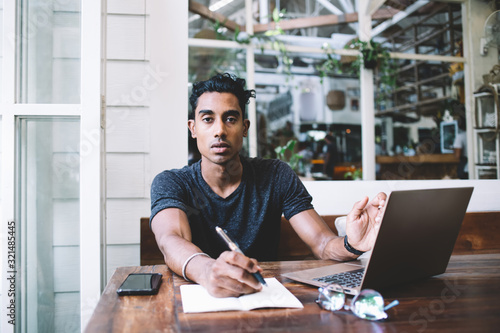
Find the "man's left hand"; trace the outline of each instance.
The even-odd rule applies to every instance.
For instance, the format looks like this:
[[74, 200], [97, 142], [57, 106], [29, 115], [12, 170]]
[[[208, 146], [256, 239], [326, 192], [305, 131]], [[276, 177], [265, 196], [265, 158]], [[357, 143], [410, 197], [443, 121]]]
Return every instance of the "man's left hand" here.
[[355, 203], [353, 208], [347, 216], [346, 234], [348, 235], [349, 244], [357, 250], [365, 252], [371, 250], [375, 242], [383, 215], [385, 211], [385, 205], [387, 197], [385, 193], [381, 192], [369, 202], [368, 196]]

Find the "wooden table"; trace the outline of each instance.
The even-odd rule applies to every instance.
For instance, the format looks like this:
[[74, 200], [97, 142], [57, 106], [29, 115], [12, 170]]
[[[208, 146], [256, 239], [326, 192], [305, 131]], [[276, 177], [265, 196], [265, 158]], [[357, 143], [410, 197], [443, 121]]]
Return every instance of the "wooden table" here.
[[[304, 305], [304, 309], [268, 309], [206, 313], [183, 313], [179, 286], [186, 283], [183, 279], [174, 274], [165, 266], [122, 267], [117, 269], [106, 287], [85, 332], [286, 332], [453, 332], [498, 332], [500, 325], [500, 253], [494, 254], [454, 255], [451, 259], [445, 274], [410, 284], [390, 288], [382, 291], [387, 304], [394, 299], [400, 300], [400, 305], [388, 310], [389, 318], [381, 322], [370, 322], [358, 318], [346, 311], [332, 312], [321, 310], [314, 302], [317, 296], [317, 288], [294, 282], [279, 275], [294, 270], [311, 268], [331, 264], [331, 261], [286, 261], [260, 263], [264, 270], [264, 277], [276, 276]], [[163, 273], [163, 281], [159, 294], [154, 296], [134, 296], [118, 297], [115, 291], [129, 272], [149, 272], [153, 271]]]

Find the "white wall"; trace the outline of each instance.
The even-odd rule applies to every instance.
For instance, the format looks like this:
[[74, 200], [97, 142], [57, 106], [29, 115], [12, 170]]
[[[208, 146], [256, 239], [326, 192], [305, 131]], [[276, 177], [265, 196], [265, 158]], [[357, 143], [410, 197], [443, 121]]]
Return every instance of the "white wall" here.
[[107, 104], [106, 121], [107, 205], [106, 218], [107, 268], [106, 272], [108, 280], [116, 267], [123, 266], [139, 265], [140, 218], [148, 215], [149, 210], [150, 150], [150, 85], [155, 82], [151, 78], [147, 48], [146, 32], [148, 20], [146, 1], [108, 0], [107, 33]]
[[116, 267], [140, 265], [140, 218], [150, 216], [150, 185], [155, 175], [166, 169], [181, 167], [187, 163], [187, 134], [188, 90], [187, 37], [188, 1], [170, 2], [159, 0], [108, 0], [107, 71], [106, 159], [107, 197], [106, 222], [107, 280]]
[[320, 215], [338, 215], [347, 214], [351, 209], [354, 203], [360, 200], [365, 196], [372, 198], [380, 192], [388, 194], [393, 191], [398, 190], [404, 190], [434, 188], [461, 187], [474, 186], [474, 191], [467, 209], [468, 212], [483, 211], [500, 211], [500, 180], [414, 180], [412, 181], [308, 181], [304, 184], [313, 198], [313, 204]]

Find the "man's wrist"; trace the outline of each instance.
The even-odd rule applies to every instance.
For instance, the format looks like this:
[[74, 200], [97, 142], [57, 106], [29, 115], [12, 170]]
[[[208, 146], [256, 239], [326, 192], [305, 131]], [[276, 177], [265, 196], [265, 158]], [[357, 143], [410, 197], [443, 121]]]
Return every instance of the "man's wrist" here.
[[344, 248], [349, 252], [355, 255], [359, 256], [365, 253], [366, 252], [360, 251], [358, 250], [353, 247], [349, 244], [347, 234], [344, 238]]
[[182, 270], [181, 270], [183, 278], [187, 281], [189, 282], [193, 282], [187, 277], [186, 273], [186, 270], [187, 266], [191, 260], [198, 256], [205, 256], [209, 258], [211, 257], [207, 254], [202, 252], [198, 252], [193, 254], [186, 259], [182, 267]]

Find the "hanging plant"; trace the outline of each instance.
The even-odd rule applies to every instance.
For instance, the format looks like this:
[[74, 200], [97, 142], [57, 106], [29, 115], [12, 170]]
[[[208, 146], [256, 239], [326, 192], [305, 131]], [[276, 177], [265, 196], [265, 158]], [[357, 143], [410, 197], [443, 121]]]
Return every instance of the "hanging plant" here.
[[356, 60], [347, 65], [346, 69], [344, 71], [343, 64], [339, 60], [339, 59], [332, 56], [332, 51], [329, 45], [326, 45], [321, 48], [325, 51], [327, 59], [322, 65], [316, 67], [322, 77], [326, 76], [328, 74], [340, 74], [344, 72], [351, 73], [359, 76], [359, 69], [362, 64], [367, 69], [378, 69], [381, 74], [394, 76], [396, 68], [395, 62], [390, 56], [389, 51], [380, 44], [372, 40], [366, 41], [355, 40], [344, 47], [347, 49], [359, 49], [359, 54]]
[[379, 43], [372, 41], [374, 40], [366, 41], [355, 40], [344, 47], [346, 49], [355, 49], [359, 50], [359, 55], [355, 60], [347, 64], [343, 64], [339, 59], [332, 55], [332, 50], [329, 45], [323, 46], [326, 56], [326, 61], [316, 67], [322, 82], [325, 76], [347, 73], [359, 77], [359, 70], [361, 66], [367, 69], [375, 70], [378, 78], [378, 92], [374, 101], [379, 104], [387, 98], [396, 87], [398, 67], [397, 61], [391, 58], [388, 50]]
[[332, 50], [329, 44], [325, 43], [322, 47], [322, 49], [325, 53], [327, 58], [321, 65], [316, 65], [315, 67], [319, 74], [321, 83], [323, 83], [324, 78], [330, 74], [342, 74], [343, 72], [342, 68], [342, 64], [338, 58], [334, 55], [332, 55]]
[[373, 39], [367, 42], [359, 41], [359, 40], [354, 44], [359, 46], [360, 53], [363, 66], [367, 69], [372, 69], [376, 68], [379, 62], [381, 56], [388, 52], [381, 47], [379, 43], [373, 42]]

